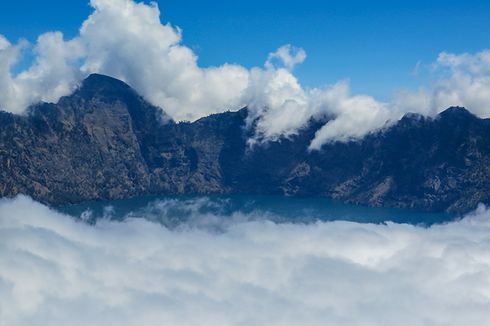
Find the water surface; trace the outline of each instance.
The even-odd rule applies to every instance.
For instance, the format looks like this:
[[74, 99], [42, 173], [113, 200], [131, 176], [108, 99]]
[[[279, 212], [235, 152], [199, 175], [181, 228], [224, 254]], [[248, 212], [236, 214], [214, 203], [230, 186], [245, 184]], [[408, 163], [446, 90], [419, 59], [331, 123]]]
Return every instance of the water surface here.
[[275, 222], [308, 223], [318, 221], [330, 221], [341, 220], [365, 223], [381, 223], [388, 222], [405, 223], [419, 225], [430, 225], [454, 220], [457, 216], [452, 214], [441, 212], [434, 213], [408, 209], [386, 208], [377, 208], [348, 204], [324, 198], [303, 198], [279, 196], [212, 195], [210, 196], [148, 196], [122, 200], [100, 201], [89, 202], [56, 208], [61, 212], [93, 222], [100, 218], [122, 220], [129, 217], [134, 218], [144, 218], [157, 221], [167, 226], [176, 226], [182, 223], [207, 223], [212, 219], [226, 220], [241, 220], [267, 219]]

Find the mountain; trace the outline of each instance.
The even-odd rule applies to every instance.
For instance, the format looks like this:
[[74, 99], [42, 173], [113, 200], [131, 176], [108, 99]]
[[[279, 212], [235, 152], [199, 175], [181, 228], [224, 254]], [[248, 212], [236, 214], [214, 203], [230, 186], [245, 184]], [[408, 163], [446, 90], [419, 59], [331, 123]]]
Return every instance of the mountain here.
[[437, 211], [463, 212], [474, 208], [479, 202], [490, 203], [490, 120], [478, 118], [463, 108], [453, 107], [432, 118], [407, 113], [396, 125], [369, 135], [359, 141], [328, 143], [319, 151], [307, 151], [308, 145], [325, 121], [312, 121], [294, 137], [251, 147], [246, 142], [254, 131], [246, 127], [247, 109], [208, 116], [192, 123], [186, 122], [176, 123], [160, 109], [149, 104], [125, 83], [107, 76], [93, 74], [72, 95], [61, 98], [57, 104], [43, 103], [31, 107], [27, 115], [21, 116], [0, 111], [0, 197], [10, 197], [22, 193], [49, 204], [62, 204], [101, 199], [118, 199], [149, 194], [199, 194], [222, 193], [279, 194], [302, 196], [324, 196], [348, 202], [375, 206], [406, 207]]

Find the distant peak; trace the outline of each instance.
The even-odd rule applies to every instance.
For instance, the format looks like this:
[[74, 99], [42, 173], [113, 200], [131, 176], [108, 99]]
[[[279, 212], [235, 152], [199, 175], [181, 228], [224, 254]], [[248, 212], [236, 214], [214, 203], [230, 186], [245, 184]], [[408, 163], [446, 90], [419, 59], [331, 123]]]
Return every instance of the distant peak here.
[[473, 118], [476, 116], [466, 109], [467, 108], [456, 106], [452, 106], [454, 107], [450, 107], [439, 114], [439, 116], [443, 117], [444, 118]]
[[107, 75], [95, 73], [91, 73], [84, 81], [85, 82], [98, 82], [102, 81], [109, 82], [116, 82], [124, 84], [125, 83], [120, 80], [115, 78]]
[[106, 75], [98, 74], [91, 74], [84, 80], [81, 85], [79, 90], [82, 94], [87, 95], [92, 95], [98, 93], [115, 93], [126, 92], [132, 88], [124, 82], [120, 80]]

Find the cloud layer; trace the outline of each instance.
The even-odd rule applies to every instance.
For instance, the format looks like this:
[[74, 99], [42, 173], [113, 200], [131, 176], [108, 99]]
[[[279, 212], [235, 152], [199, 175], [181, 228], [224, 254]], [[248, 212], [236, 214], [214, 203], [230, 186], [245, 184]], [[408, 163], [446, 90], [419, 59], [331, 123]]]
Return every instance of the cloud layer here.
[[[214, 232], [198, 227], [184, 227], [173, 230], [141, 218], [129, 218], [122, 222], [102, 220], [95, 225], [89, 225], [60, 214], [25, 197], [0, 201], [0, 324], [13, 325], [238, 325], [484, 325], [490, 324], [490, 212], [483, 207], [473, 214], [460, 221], [428, 228], [389, 223], [382, 225], [336, 222], [305, 224], [277, 224], [263, 220], [247, 221], [250, 216], [243, 216], [236, 222], [227, 224], [223, 232]], [[196, 219], [213, 217], [194, 215]]]
[[[293, 73], [294, 67], [306, 60], [306, 51], [286, 45], [269, 54], [263, 67], [247, 69], [237, 64], [226, 64], [216, 67], [200, 68], [196, 54], [182, 43], [182, 30], [171, 25], [161, 23], [159, 9], [156, 4], [139, 3], [132, 0], [90, 0], [94, 12], [83, 22], [78, 37], [65, 41], [61, 32], [51, 32], [40, 35], [34, 47], [23, 41], [13, 45], [0, 34], [0, 108], [17, 113], [23, 112], [28, 105], [41, 101], [55, 101], [73, 91], [88, 73], [106, 74], [126, 81], [152, 103], [161, 107], [176, 120], [194, 120], [212, 113], [239, 109], [247, 105], [251, 111], [251, 119], [257, 119], [257, 132], [253, 142], [267, 141], [292, 136], [312, 118], [327, 116], [333, 119], [318, 132], [310, 148], [317, 149], [327, 141], [356, 139], [396, 121], [407, 111], [433, 115], [452, 105], [463, 105], [482, 117], [490, 116], [489, 100], [490, 72], [488, 68], [488, 52], [460, 55], [441, 53], [434, 66], [435, 72], [443, 72], [439, 81], [416, 92], [400, 92], [388, 103], [381, 103], [369, 95], [350, 95], [349, 84], [345, 80], [324, 88], [304, 89]], [[25, 51], [33, 51], [35, 59], [31, 66], [17, 74], [11, 73]]]

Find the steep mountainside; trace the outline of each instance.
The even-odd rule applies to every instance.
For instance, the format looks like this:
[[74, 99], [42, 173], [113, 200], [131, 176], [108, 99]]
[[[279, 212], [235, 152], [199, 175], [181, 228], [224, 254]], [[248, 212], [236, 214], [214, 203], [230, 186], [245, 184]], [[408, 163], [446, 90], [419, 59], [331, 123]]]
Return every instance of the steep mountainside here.
[[192, 123], [175, 123], [159, 109], [149, 104], [123, 82], [101, 75], [90, 75], [73, 95], [63, 98], [56, 104], [40, 104], [31, 108], [27, 116], [19, 116], [0, 111], [0, 196], [13, 196], [22, 192], [40, 201], [57, 204], [77, 202], [86, 200], [123, 198], [145, 194], [216, 193], [282, 194], [308, 196], [326, 196], [349, 202], [380, 206], [413, 207], [429, 210], [466, 211], [475, 207], [479, 202], [490, 203], [490, 120], [478, 118], [462, 108], [450, 108], [435, 118], [408, 115], [388, 129], [369, 135], [360, 141], [328, 144], [319, 151], [308, 152], [307, 146], [324, 122], [313, 121], [295, 137], [252, 147], [247, 146], [247, 140], [253, 131], [245, 128], [247, 109], [209, 116]]

